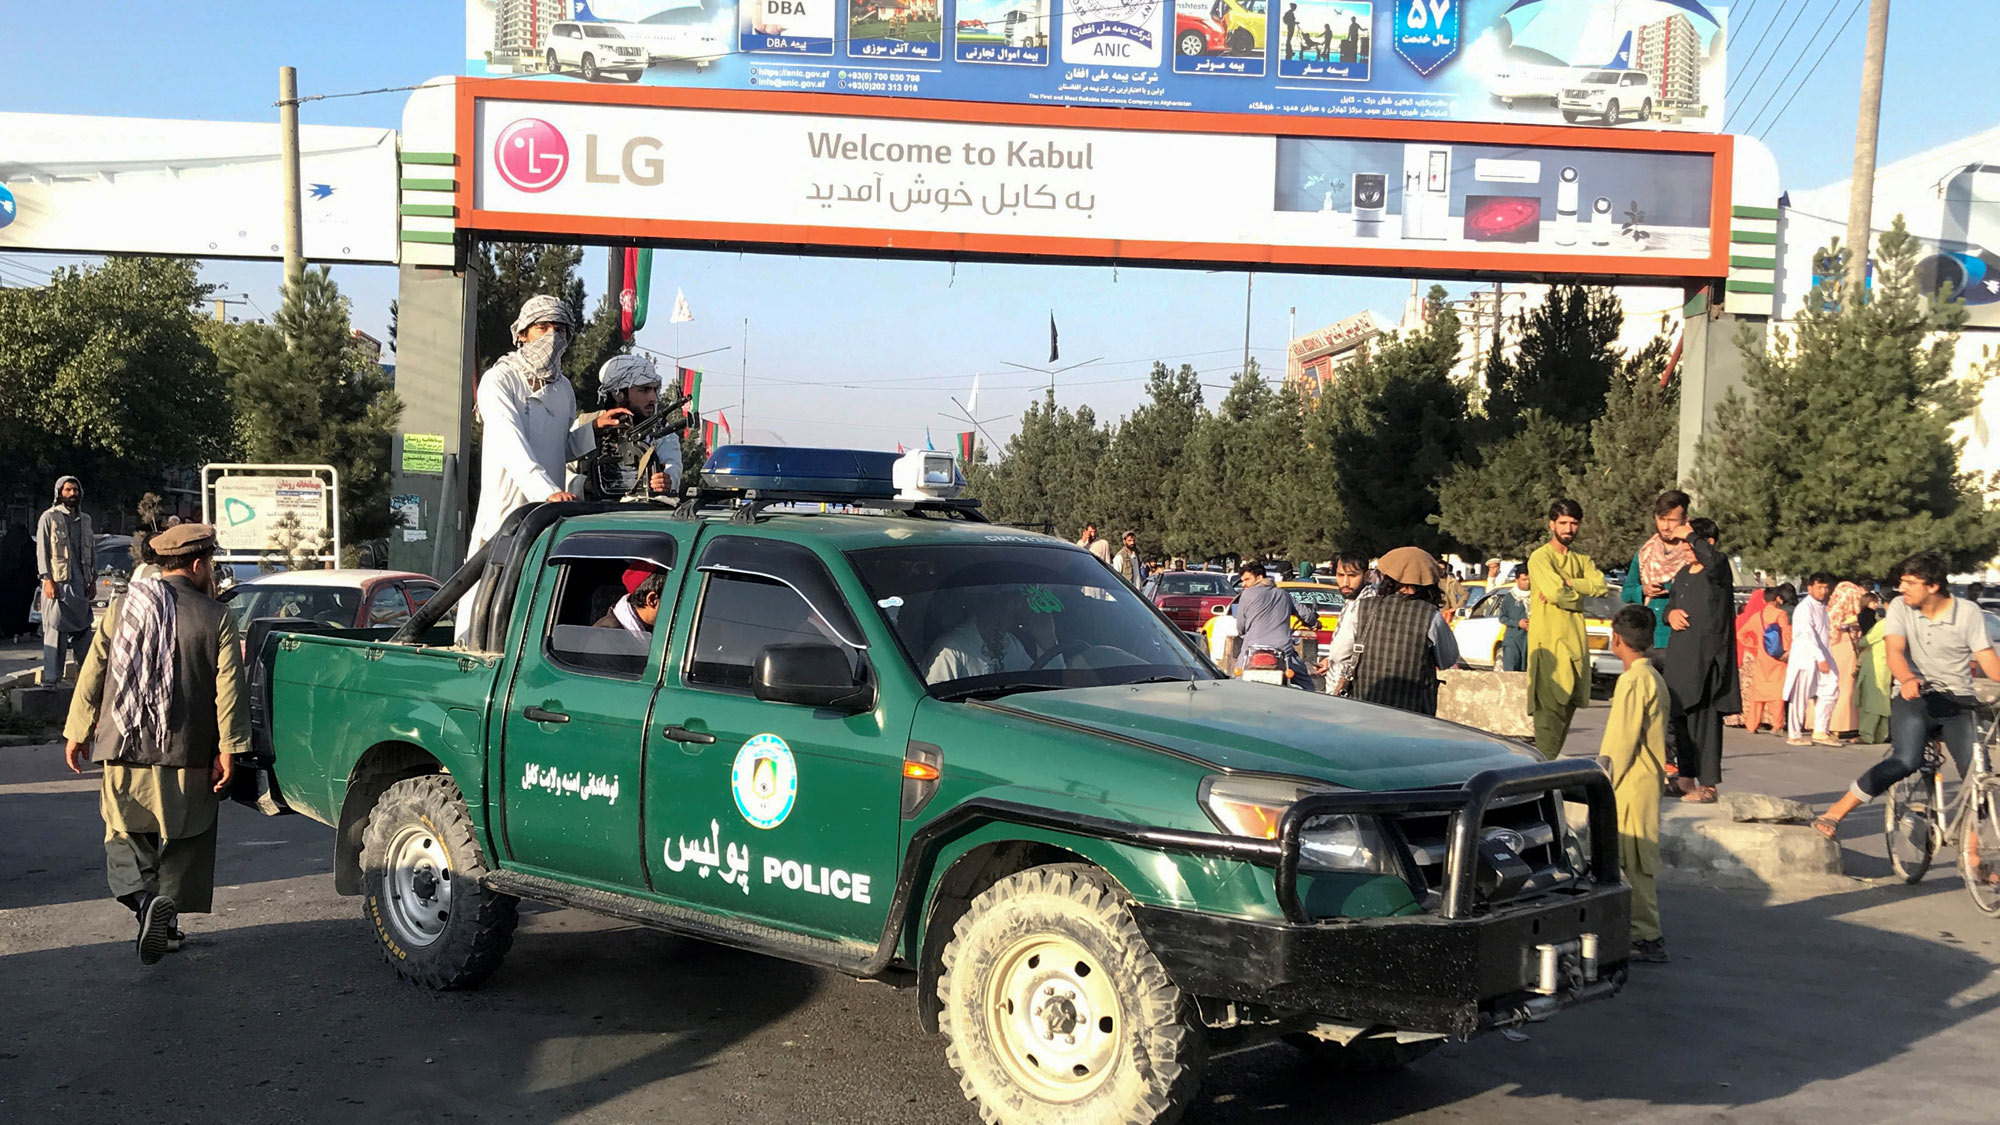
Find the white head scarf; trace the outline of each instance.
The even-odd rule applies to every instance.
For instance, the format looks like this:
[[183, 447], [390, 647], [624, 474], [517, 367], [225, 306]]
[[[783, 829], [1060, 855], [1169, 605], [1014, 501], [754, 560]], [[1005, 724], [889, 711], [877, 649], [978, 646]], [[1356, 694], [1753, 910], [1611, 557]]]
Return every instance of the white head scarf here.
[[637, 387], [660, 387], [661, 378], [654, 360], [647, 356], [632, 354], [621, 354], [612, 357], [603, 364], [599, 372], [600, 393], [608, 403], [617, 392]]
[[[511, 358], [532, 391], [540, 391], [561, 374], [561, 360], [567, 346], [567, 334], [553, 332], [520, 346]], [[539, 294], [525, 302], [511, 329], [517, 337], [534, 324], [551, 323], [575, 330], [576, 322], [567, 305], [555, 296]]]

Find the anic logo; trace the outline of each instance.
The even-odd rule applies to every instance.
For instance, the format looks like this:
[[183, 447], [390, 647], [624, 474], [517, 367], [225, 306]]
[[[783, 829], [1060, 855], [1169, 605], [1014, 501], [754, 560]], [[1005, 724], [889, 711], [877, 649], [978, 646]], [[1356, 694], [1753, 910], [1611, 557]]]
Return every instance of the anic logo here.
[[494, 158], [500, 177], [517, 190], [528, 193], [538, 193], [552, 188], [561, 180], [570, 164], [570, 154], [566, 140], [554, 126], [543, 120], [530, 118], [516, 121], [501, 131], [495, 143]]

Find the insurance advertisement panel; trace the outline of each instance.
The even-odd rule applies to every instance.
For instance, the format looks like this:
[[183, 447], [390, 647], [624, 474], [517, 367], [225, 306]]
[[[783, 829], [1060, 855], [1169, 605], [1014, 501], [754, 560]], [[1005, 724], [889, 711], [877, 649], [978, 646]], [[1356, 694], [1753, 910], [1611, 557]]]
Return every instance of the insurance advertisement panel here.
[[1715, 132], [1723, 128], [1729, 8], [1691, 0], [467, 0], [467, 74], [728, 90], [783, 90], [1002, 103], [1122, 106], [1299, 117], [1573, 124]]
[[[0, 113], [0, 249], [168, 254], [204, 257], [282, 258], [283, 201], [277, 124]], [[300, 157], [304, 254], [310, 261], [393, 263], [397, 256], [398, 156], [394, 130], [303, 125]]]
[[[1110, 111], [1068, 111], [1057, 126], [959, 110], [963, 119], [908, 119], [813, 112], [825, 99], [724, 94], [731, 105], [597, 105], [519, 98], [470, 98], [466, 125], [475, 167], [466, 224], [472, 228], [602, 237], [861, 247], [913, 253], [973, 253], [1447, 271], [1719, 276], [1717, 183], [1727, 139], [1660, 137], [1661, 149], [1548, 145], [1547, 131], [1481, 126], [1429, 127], [1429, 140], [1131, 128], [1129, 115]], [[1321, 131], [1370, 127], [1320, 122]]]

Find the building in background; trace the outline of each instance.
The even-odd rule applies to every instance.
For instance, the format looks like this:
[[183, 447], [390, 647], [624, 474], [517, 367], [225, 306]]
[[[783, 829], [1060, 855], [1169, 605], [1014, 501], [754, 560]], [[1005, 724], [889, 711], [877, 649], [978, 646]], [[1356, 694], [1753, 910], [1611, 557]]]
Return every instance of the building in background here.
[[1297, 388], [1304, 404], [1314, 405], [1326, 388], [1332, 385], [1341, 370], [1352, 364], [1365, 361], [1374, 340], [1398, 329], [1398, 323], [1369, 310], [1365, 310], [1290, 341], [1287, 354], [1286, 384]]
[[1642, 27], [1636, 32], [1631, 65], [1651, 76], [1656, 110], [1667, 109], [1696, 116], [1702, 116], [1701, 71], [1704, 63], [1700, 38], [1688, 16], [1677, 14]]
[[493, 67], [511, 67], [520, 71], [531, 70], [538, 59], [553, 22], [569, 18], [568, 0], [496, 0], [492, 46], [486, 61]]

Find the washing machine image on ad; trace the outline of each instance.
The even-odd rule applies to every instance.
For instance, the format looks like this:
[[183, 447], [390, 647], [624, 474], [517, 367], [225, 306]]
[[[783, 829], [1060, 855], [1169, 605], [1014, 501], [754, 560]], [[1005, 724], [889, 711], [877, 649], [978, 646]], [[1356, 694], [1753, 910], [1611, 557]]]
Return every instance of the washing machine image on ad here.
[[1373, 238], [1379, 231], [1386, 207], [1388, 176], [1379, 172], [1356, 172], [1352, 180], [1352, 217], [1357, 234]]
[[1451, 235], [1450, 200], [1450, 146], [1429, 144], [1407, 144], [1405, 148], [1404, 187], [1401, 232], [1404, 239], [1445, 239]]

